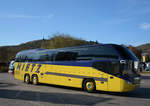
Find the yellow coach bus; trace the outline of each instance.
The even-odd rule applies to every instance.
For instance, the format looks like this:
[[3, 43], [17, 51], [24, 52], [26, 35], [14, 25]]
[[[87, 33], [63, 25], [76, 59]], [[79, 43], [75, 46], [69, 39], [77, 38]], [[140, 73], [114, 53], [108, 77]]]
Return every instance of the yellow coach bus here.
[[73, 47], [47, 50], [49, 49], [35, 49], [22, 51], [18, 53], [17, 52], [15, 63], [14, 77], [17, 79], [22, 80], [27, 84], [31, 83], [37, 85], [35, 84], [42, 83], [51, 84], [65, 86], [80, 88], [88, 92], [93, 92], [94, 90], [98, 90], [116, 92], [126, 92], [131, 91], [137, 88], [140, 84], [140, 75], [138, 74], [139, 64], [138, 60], [136, 57], [129, 49], [122, 45], [110, 44], [100, 44], [96, 45], [92, 45]]

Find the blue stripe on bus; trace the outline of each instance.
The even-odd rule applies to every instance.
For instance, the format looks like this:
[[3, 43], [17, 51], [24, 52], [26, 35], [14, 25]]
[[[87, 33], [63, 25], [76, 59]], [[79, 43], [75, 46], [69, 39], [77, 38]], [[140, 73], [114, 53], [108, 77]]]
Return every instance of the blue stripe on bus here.
[[[93, 63], [94, 62], [103, 62], [106, 60], [100, 60], [96, 61], [67, 61], [68, 62], [64, 61], [56, 61], [52, 62], [50, 61], [36, 62], [27, 62], [29, 63], [33, 64], [31, 63], [40, 64], [45, 64], [54, 65], [58, 65], [71, 66], [78, 66], [87, 67], [91, 67]], [[106, 61], [108, 61], [107, 59]]]
[[[34, 63], [41, 64], [45, 64], [54, 65], [58, 65], [71, 66], [80, 66], [87, 67], [91, 67], [93, 62], [92, 61], [88, 62], [84, 62], [86, 61], [82, 62], [71, 61], [67, 62], [69, 61], [65, 62], [67, 61], [62, 61], [52, 62], [49, 61], [45, 62], [36, 62]], [[31, 61], [31, 63], [32, 63], [32, 62]]]

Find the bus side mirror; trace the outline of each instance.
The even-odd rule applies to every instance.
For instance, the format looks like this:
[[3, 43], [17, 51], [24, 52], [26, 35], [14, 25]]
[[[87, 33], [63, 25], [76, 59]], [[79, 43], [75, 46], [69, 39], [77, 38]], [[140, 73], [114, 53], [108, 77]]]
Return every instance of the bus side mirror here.
[[126, 60], [120, 60], [120, 64], [126, 64]]

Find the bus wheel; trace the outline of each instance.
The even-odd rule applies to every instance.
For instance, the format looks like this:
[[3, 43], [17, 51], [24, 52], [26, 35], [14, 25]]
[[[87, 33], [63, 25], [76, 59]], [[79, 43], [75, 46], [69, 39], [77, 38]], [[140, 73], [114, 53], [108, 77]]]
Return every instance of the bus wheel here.
[[95, 82], [94, 81], [90, 79], [86, 79], [83, 83], [83, 90], [89, 92], [90, 93], [95, 91], [96, 89]]
[[35, 85], [39, 84], [38, 83], [38, 76], [37, 75], [33, 75], [32, 78], [32, 83]]
[[27, 73], [27, 75], [25, 75], [24, 80], [25, 83], [29, 84], [30, 82], [30, 77]]

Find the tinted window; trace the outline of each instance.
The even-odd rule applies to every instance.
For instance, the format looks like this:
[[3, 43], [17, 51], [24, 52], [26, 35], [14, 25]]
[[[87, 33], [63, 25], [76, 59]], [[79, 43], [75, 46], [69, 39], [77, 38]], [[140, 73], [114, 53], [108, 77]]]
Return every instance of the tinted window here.
[[120, 46], [116, 45], [114, 46], [117, 51], [119, 52], [120, 56], [124, 59], [131, 59], [131, 57], [126, 53], [125, 49]]
[[46, 52], [42, 52], [38, 53], [39, 57], [39, 61], [54, 61], [57, 53], [56, 51], [44, 51]]
[[86, 58], [89, 59], [91, 58], [92, 59], [96, 58], [94, 59], [99, 58], [111, 58], [118, 59], [118, 57], [116, 53], [113, 49], [113, 48], [105, 46], [98, 46], [94, 47], [82, 48], [84, 49], [80, 48], [82, 49], [78, 50], [79, 55], [78, 53], [78, 59], [83, 59], [81, 58], [86, 59]]
[[138, 61], [138, 59], [133, 52], [129, 49], [125, 47], [124, 48], [133, 60]]
[[55, 61], [71, 61], [76, 60], [77, 54], [77, 52], [58, 52], [55, 58]]
[[137, 60], [136, 56], [128, 49], [125, 47], [120, 46], [118, 45], [114, 45], [115, 48], [123, 59], [128, 60]]
[[93, 67], [97, 69], [106, 73], [112, 74], [113, 75], [117, 75], [121, 74], [120, 71], [120, 69], [119, 62], [114, 61], [110, 62], [108, 61], [106, 62], [95, 62], [93, 63]]

